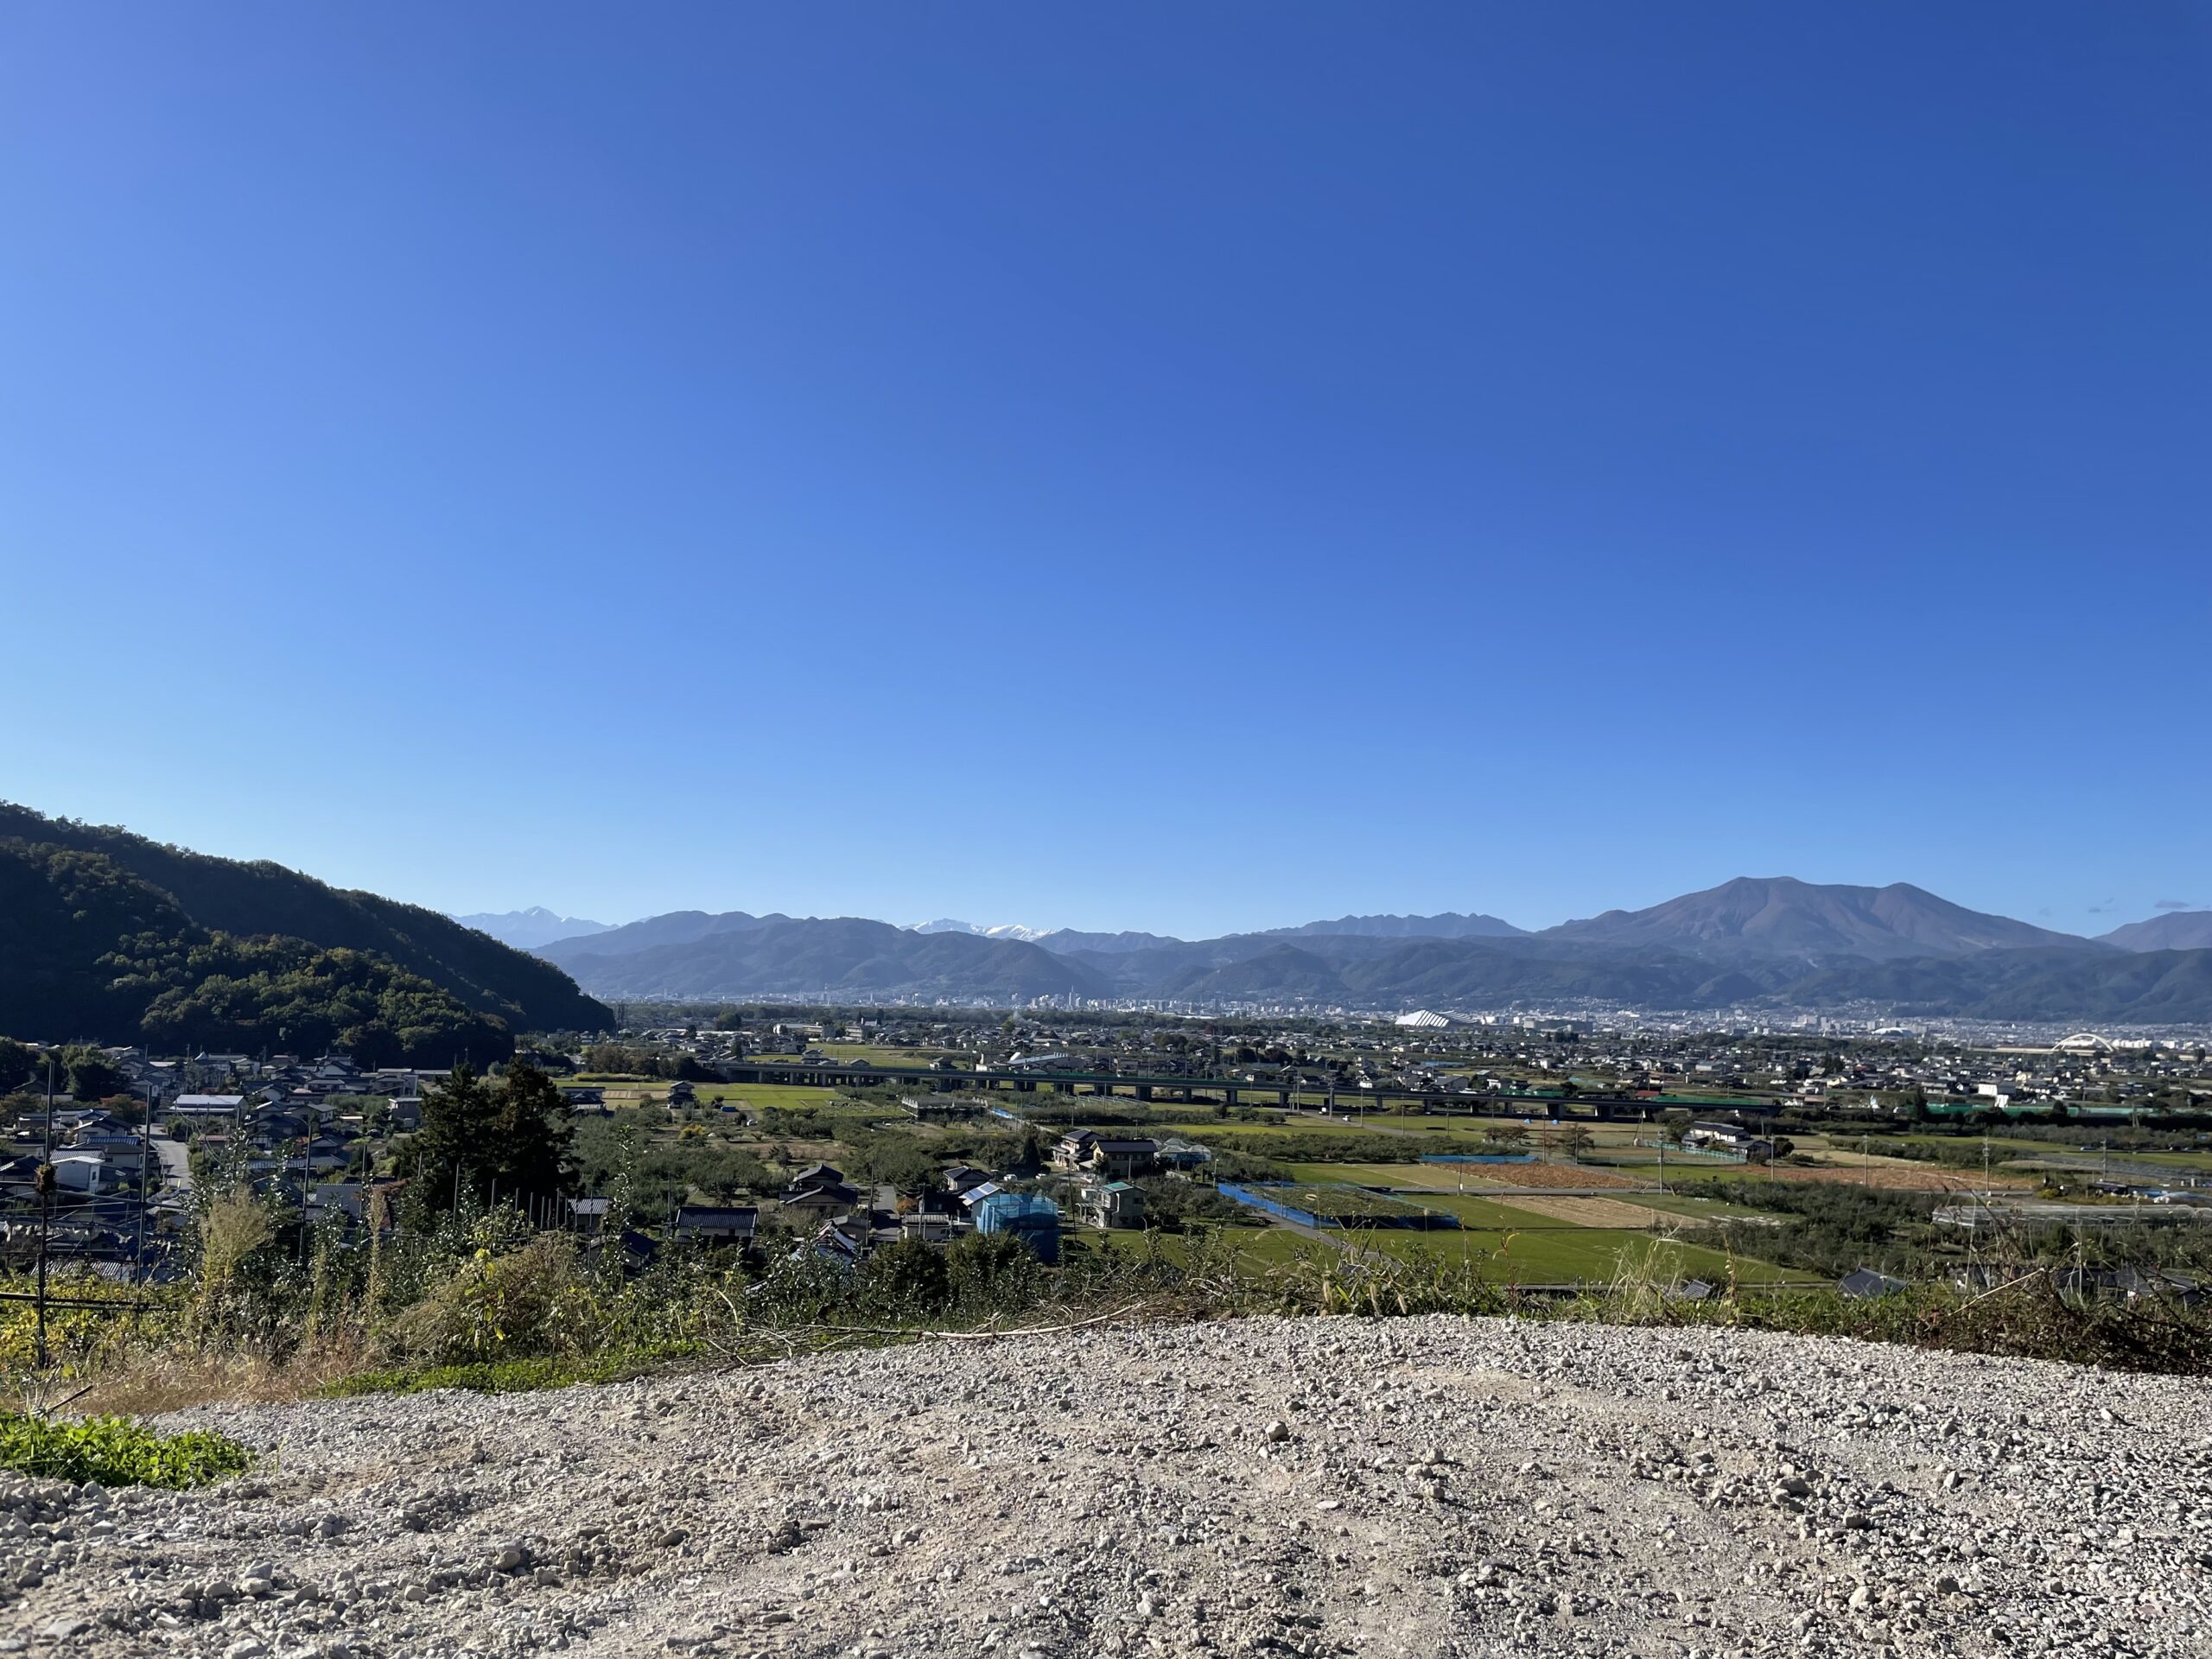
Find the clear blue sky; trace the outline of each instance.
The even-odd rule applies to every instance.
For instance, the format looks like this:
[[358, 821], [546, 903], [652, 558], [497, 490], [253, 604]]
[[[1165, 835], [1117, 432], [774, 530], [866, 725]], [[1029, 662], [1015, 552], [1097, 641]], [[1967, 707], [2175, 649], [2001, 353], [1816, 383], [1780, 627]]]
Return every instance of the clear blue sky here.
[[0, 691], [0, 795], [453, 910], [545, 905], [612, 921], [681, 906], [1211, 931], [1366, 910], [1486, 909], [1531, 926], [1754, 874], [1923, 885], [1962, 902], [2089, 931], [2212, 893], [2212, 13], [2202, 5], [1631, 4], [92, 5], [63, 0], [0, 14], [0, 543], [13, 626]]

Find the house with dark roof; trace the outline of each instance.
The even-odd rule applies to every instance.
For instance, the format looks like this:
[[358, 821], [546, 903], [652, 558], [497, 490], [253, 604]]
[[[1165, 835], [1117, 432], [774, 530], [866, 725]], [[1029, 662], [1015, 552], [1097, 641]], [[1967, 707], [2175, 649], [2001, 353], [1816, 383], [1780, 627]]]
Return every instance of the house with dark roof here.
[[753, 1206], [727, 1207], [685, 1205], [677, 1209], [674, 1224], [677, 1239], [721, 1244], [749, 1244], [754, 1237], [759, 1211]]
[[818, 1164], [797, 1173], [779, 1199], [784, 1210], [803, 1215], [823, 1217], [849, 1214], [863, 1202], [861, 1193], [846, 1181], [843, 1173], [830, 1165]]

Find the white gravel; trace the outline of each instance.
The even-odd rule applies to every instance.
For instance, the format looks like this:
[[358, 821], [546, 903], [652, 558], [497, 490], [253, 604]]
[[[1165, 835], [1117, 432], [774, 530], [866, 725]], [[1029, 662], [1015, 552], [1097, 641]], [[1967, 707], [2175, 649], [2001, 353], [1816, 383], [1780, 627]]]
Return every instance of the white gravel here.
[[1382, 1323], [1262, 1320], [918, 1346], [528, 1396], [423, 1395], [195, 1411], [176, 1421], [224, 1428], [264, 1453], [249, 1479], [188, 1496], [15, 1485], [0, 1492], [0, 1649], [92, 1656], [353, 1656], [524, 1653], [922, 1656], [1733, 1654], [2212, 1655], [2212, 1393], [2204, 1383], [1724, 1331], [1658, 1332], [1440, 1318]]

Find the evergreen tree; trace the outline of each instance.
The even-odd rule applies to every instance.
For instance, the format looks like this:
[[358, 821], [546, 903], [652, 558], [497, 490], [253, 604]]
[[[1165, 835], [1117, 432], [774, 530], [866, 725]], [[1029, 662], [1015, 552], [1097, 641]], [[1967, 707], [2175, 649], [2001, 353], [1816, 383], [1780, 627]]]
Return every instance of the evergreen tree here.
[[413, 1173], [428, 1212], [441, 1212], [454, 1208], [458, 1198], [479, 1205], [496, 1200], [524, 1207], [574, 1192], [576, 1179], [569, 1159], [571, 1135], [566, 1103], [550, 1077], [535, 1066], [518, 1062], [494, 1084], [464, 1066], [455, 1067], [445, 1084], [425, 1090], [421, 1125], [410, 1147]]
[[504, 1198], [511, 1193], [524, 1206], [573, 1192], [577, 1181], [570, 1156], [572, 1133], [567, 1104], [550, 1075], [532, 1065], [518, 1062], [510, 1067], [498, 1091], [493, 1128], [494, 1144], [499, 1154], [498, 1192]]
[[467, 1194], [480, 1201], [487, 1197], [501, 1169], [496, 1135], [500, 1103], [491, 1087], [465, 1065], [454, 1067], [443, 1084], [428, 1087], [423, 1096], [421, 1125], [410, 1145], [414, 1177], [427, 1207], [435, 1212], [455, 1208], [458, 1197]]

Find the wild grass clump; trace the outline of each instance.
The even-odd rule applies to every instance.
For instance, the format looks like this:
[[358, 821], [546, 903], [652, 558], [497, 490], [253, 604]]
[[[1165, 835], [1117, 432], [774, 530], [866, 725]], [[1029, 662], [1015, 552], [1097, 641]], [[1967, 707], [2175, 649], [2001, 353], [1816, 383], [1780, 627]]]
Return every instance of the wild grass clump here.
[[391, 1344], [402, 1354], [434, 1364], [469, 1363], [493, 1357], [550, 1357], [576, 1353], [593, 1345], [605, 1313], [572, 1238], [557, 1235], [537, 1238], [501, 1255], [481, 1246], [391, 1323]]
[[251, 1459], [244, 1446], [209, 1430], [163, 1435], [129, 1419], [113, 1416], [59, 1421], [21, 1413], [0, 1413], [0, 1465], [35, 1478], [80, 1484], [92, 1480], [106, 1486], [137, 1484], [180, 1489], [203, 1484], [245, 1471]]

